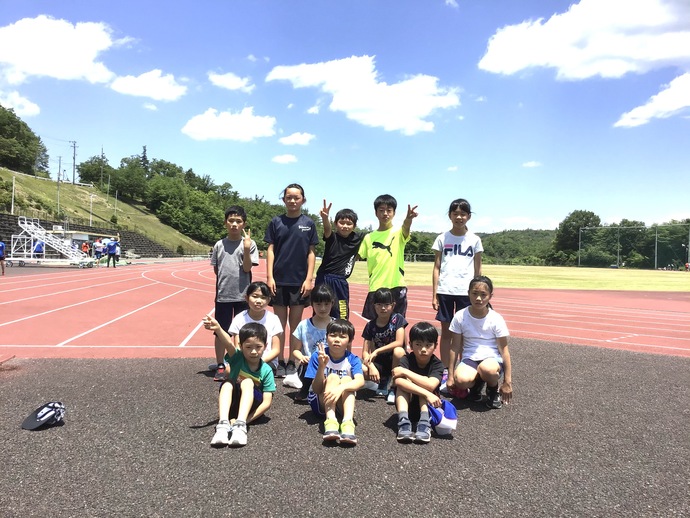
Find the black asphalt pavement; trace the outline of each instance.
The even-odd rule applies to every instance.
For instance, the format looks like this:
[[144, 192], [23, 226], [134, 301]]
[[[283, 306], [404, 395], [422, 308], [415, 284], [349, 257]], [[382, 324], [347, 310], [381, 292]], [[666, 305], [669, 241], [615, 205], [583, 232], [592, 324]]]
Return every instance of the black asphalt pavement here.
[[[311, 416], [306, 405], [293, 403], [290, 390], [281, 386], [266, 419], [249, 427], [249, 445], [240, 449], [212, 449], [210, 443], [217, 417], [217, 385], [208, 377], [204, 359], [154, 360], [11, 360], [0, 367], [0, 517], [71, 516], [317, 516], [322, 517], [409, 516], [690, 516], [690, 358], [645, 354], [511, 338], [511, 350], [514, 366], [514, 403], [498, 411], [459, 402], [459, 426], [454, 439], [434, 438], [429, 445], [400, 445], [396, 443], [394, 408], [362, 391], [356, 407], [358, 447], [352, 448], [322, 446], [320, 423]], [[64, 426], [33, 432], [20, 429], [21, 421], [39, 405], [50, 400], [60, 400], [68, 407]]]

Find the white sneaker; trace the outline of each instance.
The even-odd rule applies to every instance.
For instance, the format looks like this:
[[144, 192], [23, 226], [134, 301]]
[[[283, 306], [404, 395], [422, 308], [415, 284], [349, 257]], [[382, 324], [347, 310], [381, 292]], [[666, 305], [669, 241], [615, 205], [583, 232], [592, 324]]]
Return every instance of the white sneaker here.
[[285, 376], [283, 380], [283, 385], [287, 387], [298, 389], [302, 388], [303, 384], [299, 377], [298, 373], [294, 373]]
[[246, 424], [242, 421], [236, 421], [232, 429], [232, 435], [229, 441], [229, 446], [243, 446], [247, 444], [247, 428]]
[[228, 436], [231, 429], [231, 424], [227, 421], [220, 421], [216, 426], [215, 430], [216, 430], [211, 442], [211, 445], [215, 447], [221, 447], [229, 445], [229, 440]]
[[395, 391], [391, 389], [388, 393], [387, 395], [387, 399], [386, 400], [388, 405], [394, 405], [395, 403], [395, 397], [396, 399]]

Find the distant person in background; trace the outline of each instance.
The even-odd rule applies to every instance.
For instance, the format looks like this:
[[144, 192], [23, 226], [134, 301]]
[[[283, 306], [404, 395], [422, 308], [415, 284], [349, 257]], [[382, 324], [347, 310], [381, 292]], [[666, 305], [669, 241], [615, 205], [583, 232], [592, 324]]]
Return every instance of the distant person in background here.
[[107, 267], [110, 267], [111, 258], [113, 263], [113, 268], [116, 268], [116, 262], [117, 248], [119, 244], [116, 237], [112, 237], [110, 241], [108, 241], [107, 246], [108, 259], [107, 260]]
[[101, 262], [101, 258], [103, 254], [104, 246], [100, 238], [94, 243], [93, 250], [94, 248], [94, 258], [95, 256], [97, 266], [100, 266]]
[[6, 246], [1, 237], [0, 238], [0, 266], [3, 277], [5, 274], [5, 250]]
[[89, 251], [90, 249], [88, 241], [84, 241], [81, 246], [81, 251], [87, 255], [87, 256], [89, 255]]
[[44, 245], [43, 241], [39, 240], [37, 240], [34, 245], [33, 249], [33, 253], [32, 256], [43, 256], [44, 254]]
[[120, 258], [121, 254], [121, 247], [119, 241], [116, 246], [116, 249], [115, 262], [119, 263]]

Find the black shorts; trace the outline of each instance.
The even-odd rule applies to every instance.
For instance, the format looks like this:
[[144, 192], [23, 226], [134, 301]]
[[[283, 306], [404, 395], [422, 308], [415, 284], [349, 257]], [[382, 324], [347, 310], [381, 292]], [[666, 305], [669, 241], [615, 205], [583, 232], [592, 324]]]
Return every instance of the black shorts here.
[[227, 332], [231, 323], [233, 318], [243, 311], [248, 309], [248, 305], [246, 301], [236, 301], [232, 302], [215, 302], [215, 317], [222, 329], [223, 329]]
[[455, 314], [466, 307], [470, 306], [469, 296], [461, 296], [442, 294], [437, 294], [437, 299], [439, 306], [435, 319], [440, 322], [451, 322]]
[[[228, 420], [237, 418], [241, 393], [240, 384], [237, 380], [231, 380], [226, 383], [233, 383], [233, 390], [231, 404], [229, 412]], [[249, 414], [256, 410], [263, 400], [263, 393], [254, 387], [254, 399]], [[220, 420], [225, 417], [220, 416]], [[224, 385], [221, 382], [221, 387]]]
[[[395, 288], [390, 288], [393, 294], [394, 300], [394, 304], [393, 313], [398, 313], [404, 316], [406, 315], [407, 303], [407, 287], [397, 287]], [[366, 299], [362, 313], [362, 317], [369, 320], [375, 320], [377, 317], [374, 307], [373, 298], [374, 292], [369, 292]]]
[[276, 286], [276, 294], [273, 298], [270, 305], [273, 306], [283, 306], [287, 307], [294, 306], [305, 306], [309, 305], [309, 297], [303, 298], [300, 296], [301, 286]]

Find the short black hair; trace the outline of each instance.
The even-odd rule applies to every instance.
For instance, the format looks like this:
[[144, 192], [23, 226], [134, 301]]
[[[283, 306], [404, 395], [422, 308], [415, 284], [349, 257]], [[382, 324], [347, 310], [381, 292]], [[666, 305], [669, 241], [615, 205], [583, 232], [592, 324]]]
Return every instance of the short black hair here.
[[266, 346], [268, 339], [268, 334], [266, 328], [262, 324], [253, 322], [245, 324], [240, 330], [239, 333], [239, 338], [240, 344], [243, 344], [247, 339], [252, 338], [256, 338], [260, 340]]
[[237, 205], [233, 205], [233, 206], [228, 207], [225, 212], [225, 221], [227, 221], [227, 218], [231, 215], [236, 215], [241, 217], [245, 223], [247, 218], [245, 210], [241, 207]]
[[393, 292], [388, 288], [379, 288], [374, 292], [373, 297], [373, 304], [394, 304], [394, 299]]
[[358, 217], [356, 213], [351, 209], [346, 208], [337, 212], [335, 216], [334, 222], [338, 222], [340, 220], [344, 219], [348, 219], [352, 221], [353, 225], [357, 226]]
[[310, 294], [310, 299], [311, 303], [329, 302], [334, 303], [335, 299], [334, 294], [332, 290], [328, 285], [324, 284], [320, 284], [313, 289]]
[[397, 209], [397, 201], [392, 195], [384, 194], [377, 197], [374, 201], [374, 207], [376, 211], [381, 205], [385, 205], [391, 207], [395, 210]]
[[438, 339], [438, 331], [431, 323], [423, 321], [413, 325], [409, 332], [409, 339], [410, 343], [414, 341], [421, 341], [436, 344]]
[[260, 281], [257, 281], [250, 283], [245, 292], [246, 297], [258, 290], [262, 293], [263, 296], [270, 299], [271, 297], [271, 291], [269, 286], [264, 282]]
[[331, 333], [345, 333], [348, 335], [350, 342], [354, 339], [355, 333], [355, 329], [352, 323], [346, 320], [342, 319], [337, 319], [330, 322], [327, 326], [326, 331], [327, 335]]

